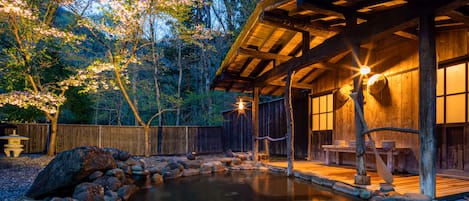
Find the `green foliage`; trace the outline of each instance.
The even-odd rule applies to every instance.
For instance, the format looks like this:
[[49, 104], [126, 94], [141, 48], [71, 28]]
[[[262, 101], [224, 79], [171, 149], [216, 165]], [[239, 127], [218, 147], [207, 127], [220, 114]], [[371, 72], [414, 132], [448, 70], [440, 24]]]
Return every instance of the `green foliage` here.
[[59, 118], [59, 122], [65, 123], [80, 124], [87, 124], [92, 123], [93, 113], [94, 111], [92, 107], [94, 103], [90, 98], [88, 94], [80, 93], [78, 92], [82, 89], [78, 88], [72, 88], [66, 92], [65, 96], [67, 97], [67, 101], [63, 104], [61, 115]]
[[23, 109], [16, 106], [8, 105], [7, 105], [3, 107], [0, 107], [0, 121], [11, 122], [45, 122], [44, 116], [42, 112], [38, 109], [34, 108]]
[[[64, 53], [70, 50], [71, 46], [63, 46], [63, 43], [59, 40], [48, 39], [38, 42], [31, 51], [33, 55], [27, 64], [34, 67], [29, 70], [17, 58], [19, 53], [17, 47], [10, 41], [14, 41], [14, 37], [10, 31], [6, 29], [1, 34], [1, 40], [6, 42], [0, 44], [2, 48], [0, 64], [0, 93], [6, 93], [10, 91], [30, 91], [31, 86], [26, 79], [25, 72], [29, 71], [38, 82], [45, 85], [51, 91], [59, 93], [60, 87], [57, 83], [69, 77], [73, 73], [74, 69], [68, 65], [69, 61], [63, 60]], [[64, 121], [69, 123], [78, 122], [90, 122], [92, 109], [88, 106], [92, 104], [89, 98], [83, 94], [78, 94], [78, 90], [74, 89], [67, 92], [65, 97], [70, 98], [65, 104], [66, 114], [62, 115]], [[0, 107], [0, 116], [1, 120], [23, 122], [45, 121], [42, 113], [37, 109], [30, 107], [26, 109], [22, 109], [11, 105], [7, 105], [4, 107]], [[71, 108], [71, 104], [76, 104], [77, 106]]]
[[[130, 100], [135, 101], [142, 118], [148, 120], [158, 112], [158, 106], [164, 109], [180, 108], [180, 115], [175, 111], [167, 111], [162, 114], [162, 125], [175, 125], [178, 119], [180, 125], [219, 125], [223, 123], [222, 111], [232, 109], [237, 94], [209, 90], [209, 86], [219, 65], [256, 4], [256, 0], [220, 0], [216, 1], [208, 1], [195, 7], [184, 5], [169, 8], [163, 4], [155, 5], [145, 12], [153, 13], [148, 20], [154, 20], [160, 23], [155, 25], [155, 33], [135, 26], [112, 33], [105, 30], [91, 29], [76, 25], [82, 20], [69, 10], [58, 7], [52, 22], [53, 26], [85, 37], [81, 44], [67, 45], [60, 39], [41, 40], [31, 52], [32, 57], [30, 65], [34, 66], [35, 78], [48, 87], [59, 89], [57, 85], [51, 84], [74, 74], [76, 70], [84, 68], [99, 60], [105, 62], [128, 60], [127, 54], [132, 48], [132, 41], [137, 41], [136, 45], [142, 47], [136, 51], [137, 62], [130, 65], [122, 74], [126, 79], [125, 89], [129, 91]], [[135, 118], [120, 92], [109, 89], [100, 89], [94, 94], [79, 94], [80, 88], [72, 88], [65, 94], [67, 101], [62, 107], [60, 123], [87, 123], [135, 125]], [[30, 87], [22, 72], [28, 67], [15, 60], [18, 55], [12, 32], [8, 31], [9, 27], [0, 17], [0, 89], [0, 93], [16, 90], [22, 90]], [[11, 105], [0, 109], [0, 119], [23, 121], [44, 120], [35, 109], [21, 110]], [[112, 13], [96, 13], [88, 18], [96, 22], [104, 22], [108, 25], [119, 26], [118, 21], [113, 21]], [[35, 3], [41, 12], [46, 13], [48, 1], [30, 1]], [[131, 37], [123, 39], [118, 35], [119, 31], [129, 31]], [[167, 37], [151, 39], [150, 35], [158, 32]], [[179, 74], [182, 72], [180, 97], [178, 94]], [[163, 27], [169, 27], [170, 33], [161, 33]], [[157, 80], [160, 97], [157, 95], [155, 81]], [[108, 77], [109, 81], [115, 82], [115, 75]], [[131, 7], [133, 1], [127, 1]], [[110, 53], [116, 57], [109, 58]], [[135, 15], [143, 16], [143, 12]], [[157, 126], [155, 119], [152, 124]], [[215, 24], [222, 26], [217, 28]], [[179, 58], [179, 47], [181, 54]]]

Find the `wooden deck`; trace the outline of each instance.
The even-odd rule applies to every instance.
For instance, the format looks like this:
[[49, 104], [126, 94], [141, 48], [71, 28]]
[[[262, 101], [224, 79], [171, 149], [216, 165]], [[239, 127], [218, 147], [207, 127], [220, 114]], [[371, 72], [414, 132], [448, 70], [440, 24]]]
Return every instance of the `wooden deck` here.
[[[358, 186], [353, 184], [354, 180], [355, 169], [351, 167], [337, 166], [329, 166], [325, 165], [321, 162], [299, 161], [294, 161], [294, 170], [297, 171], [307, 173], [313, 173], [327, 177], [333, 180], [340, 181], [351, 185]], [[436, 194], [438, 199], [445, 200], [448, 198], [463, 197], [462, 193], [469, 197], [469, 180], [446, 177], [441, 176], [437, 176], [436, 183], [437, 181]], [[417, 175], [406, 176], [400, 175], [394, 175], [394, 179], [395, 191], [402, 194], [407, 193], [419, 193], [419, 176]], [[367, 171], [367, 173], [371, 178], [371, 185], [363, 186], [371, 190], [379, 190], [379, 184], [384, 182], [375, 172]], [[277, 167], [287, 168], [287, 162], [281, 162], [264, 162], [265, 164]]]

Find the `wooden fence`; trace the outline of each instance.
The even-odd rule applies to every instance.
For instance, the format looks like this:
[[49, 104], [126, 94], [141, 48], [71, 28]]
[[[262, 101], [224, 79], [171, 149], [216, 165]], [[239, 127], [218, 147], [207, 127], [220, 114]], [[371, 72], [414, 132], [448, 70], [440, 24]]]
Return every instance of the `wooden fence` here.
[[[95, 125], [62, 125], [58, 126], [56, 151], [60, 152], [81, 146], [113, 147], [127, 151], [134, 155], [144, 155], [144, 131], [142, 127], [132, 126], [117, 126]], [[222, 127], [173, 126], [165, 126], [163, 127], [151, 127], [149, 135], [150, 141], [150, 151], [151, 155], [169, 155], [184, 154], [188, 152], [207, 153], [218, 153], [223, 152], [223, 147], [222, 143], [223, 131]], [[17, 124], [17, 134], [31, 138], [30, 140], [22, 142], [25, 150], [24, 153], [41, 153], [45, 152], [48, 138], [49, 124]]]
[[[243, 114], [236, 110], [232, 111], [223, 112], [224, 120], [224, 124], [223, 128], [225, 149], [231, 149], [234, 151], [252, 151], [252, 132], [251, 110], [245, 110]], [[280, 138], [285, 136], [286, 132], [286, 126], [285, 111], [283, 103], [283, 99], [280, 99], [264, 103], [259, 105], [259, 135], [260, 137], [268, 135], [272, 138]], [[308, 101], [307, 97], [300, 97], [293, 101], [293, 106], [295, 122], [295, 157], [304, 158], [307, 156], [308, 139]], [[280, 140], [282, 141], [270, 142], [269, 145], [269, 153], [275, 155], [286, 155], [286, 140]], [[264, 152], [264, 142], [259, 140], [259, 151]]]

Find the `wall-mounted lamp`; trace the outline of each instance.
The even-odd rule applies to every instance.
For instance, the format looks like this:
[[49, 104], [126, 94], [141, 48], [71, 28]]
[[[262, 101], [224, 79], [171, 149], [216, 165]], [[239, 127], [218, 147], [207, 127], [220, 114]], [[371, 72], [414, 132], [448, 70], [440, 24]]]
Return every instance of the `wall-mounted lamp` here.
[[353, 91], [353, 87], [350, 85], [345, 85], [335, 92], [335, 102], [336, 106], [334, 107], [339, 108], [341, 107], [349, 100], [350, 96], [349, 96], [352, 91]]
[[368, 81], [367, 84], [367, 90], [370, 94], [375, 95], [381, 92], [387, 85], [387, 79], [384, 75], [380, 74], [376, 74], [372, 76], [371, 76]]
[[371, 69], [367, 66], [363, 65], [365, 66], [361, 66], [360, 69], [360, 74], [362, 75], [366, 75], [370, 73], [371, 71]]
[[244, 111], [244, 110], [246, 107], [246, 102], [243, 102], [243, 100], [247, 101], [252, 102], [252, 98], [250, 97], [246, 97], [242, 96], [244, 97], [239, 96], [238, 99], [237, 106], [238, 104], [238, 110], [243, 111]]
[[244, 110], [244, 102], [243, 104], [242, 99], [239, 99], [238, 105], [238, 109], [240, 110]]

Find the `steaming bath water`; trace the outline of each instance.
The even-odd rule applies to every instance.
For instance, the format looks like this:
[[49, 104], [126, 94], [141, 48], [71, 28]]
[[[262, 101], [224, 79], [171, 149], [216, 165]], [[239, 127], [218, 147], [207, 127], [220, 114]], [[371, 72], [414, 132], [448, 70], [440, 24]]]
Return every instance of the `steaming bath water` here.
[[163, 184], [152, 187], [148, 189], [143, 189], [132, 196], [131, 201], [284, 201], [288, 200], [331, 201], [354, 201], [359, 199], [344, 195], [326, 188], [296, 179], [288, 178], [283, 175], [265, 172], [247, 171], [232, 171], [232, 172], [217, 174], [208, 176], [206, 175], [182, 178], [174, 180], [167, 181]]

